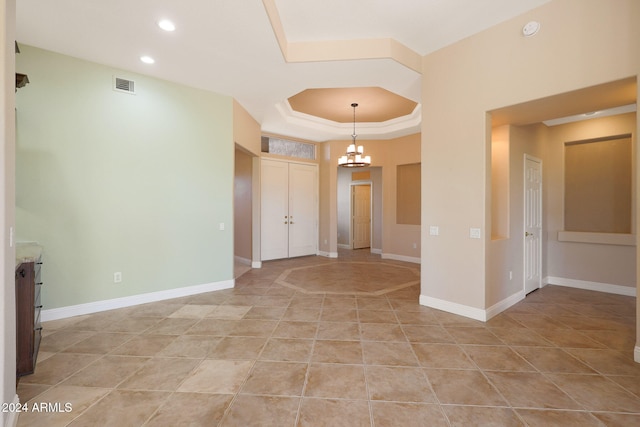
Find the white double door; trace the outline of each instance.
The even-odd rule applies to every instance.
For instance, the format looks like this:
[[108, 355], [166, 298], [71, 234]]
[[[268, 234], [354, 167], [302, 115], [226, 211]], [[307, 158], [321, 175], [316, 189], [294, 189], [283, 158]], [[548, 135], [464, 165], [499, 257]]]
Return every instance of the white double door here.
[[267, 159], [261, 159], [261, 257], [262, 261], [308, 255], [313, 255], [317, 254], [318, 230], [318, 165], [296, 163]]

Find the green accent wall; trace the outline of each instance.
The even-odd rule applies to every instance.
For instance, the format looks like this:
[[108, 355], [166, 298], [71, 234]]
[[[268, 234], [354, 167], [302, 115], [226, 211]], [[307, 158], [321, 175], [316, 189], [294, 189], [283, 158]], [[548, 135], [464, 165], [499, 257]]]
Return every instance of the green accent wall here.
[[[16, 223], [18, 240], [39, 242], [44, 248], [43, 303], [49, 309], [183, 287], [233, 280], [233, 181], [234, 177], [233, 98], [73, 58], [21, 44], [21, 52], [17, 57], [17, 70], [28, 75], [31, 83], [17, 92]], [[112, 89], [114, 76], [135, 81], [135, 95], [122, 93]], [[114, 284], [113, 272], [122, 272], [122, 283]]]

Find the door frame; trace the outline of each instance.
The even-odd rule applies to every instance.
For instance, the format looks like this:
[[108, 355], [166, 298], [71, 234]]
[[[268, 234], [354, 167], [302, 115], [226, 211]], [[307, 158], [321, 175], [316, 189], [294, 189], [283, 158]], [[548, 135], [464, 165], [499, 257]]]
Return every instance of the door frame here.
[[523, 277], [522, 288], [525, 295], [527, 294], [526, 283], [527, 285], [527, 248], [526, 237], [524, 234], [526, 232], [527, 198], [526, 192], [527, 188], [527, 162], [532, 161], [538, 163], [540, 166], [540, 190], [539, 194], [540, 216], [540, 232], [538, 250], [538, 257], [539, 261], [538, 272], [538, 286], [529, 292], [542, 288], [542, 257], [544, 253], [542, 235], [544, 214], [543, 197], [543, 163], [542, 159], [526, 153], [525, 152], [523, 162], [523, 215], [523, 233], [522, 239], [523, 255]]
[[371, 250], [373, 239], [373, 184], [372, 180], [352, 182], [351, 181], [349, 189], [349, 247], [353, 250], [354, 243], [353, 234], [353, 210], [354, 212], [353, 203], [354, 187], [359, 186], [366, 185], [370, 187], [370, 205], [369, 207], [370, 211], [369, 215], [370, 223], [369, 225], [370, 229], [370, 245], [369, 249]]

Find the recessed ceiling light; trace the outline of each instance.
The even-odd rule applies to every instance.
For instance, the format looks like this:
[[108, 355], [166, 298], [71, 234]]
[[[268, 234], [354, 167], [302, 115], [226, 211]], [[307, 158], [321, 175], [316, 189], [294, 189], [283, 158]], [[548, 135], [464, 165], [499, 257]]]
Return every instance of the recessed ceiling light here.
[[175, 25], [172, 21], [165, 19], [158, 21], [158, 26], [162, 29], [166, 31], [171, 32], [175, 30], [176, 29]]
[[141, 56], [140, 59], [143, 62], [147, 64], [151, 64], [155, 63], [155, 61], [152, 57], [148, 56], [144, 55], [146, 56]]

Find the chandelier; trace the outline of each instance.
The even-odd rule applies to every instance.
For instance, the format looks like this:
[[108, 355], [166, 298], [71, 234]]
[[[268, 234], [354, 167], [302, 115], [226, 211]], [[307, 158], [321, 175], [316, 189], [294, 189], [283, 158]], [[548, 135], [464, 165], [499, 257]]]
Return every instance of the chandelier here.
[[356, 122], [355, 113], [356, 108], [358, 104], [353, 102], [350, 107], [353, 107], [353, 126], [352, 143], [348, 147], [345, 155], [341, 156], [338, 160], [338, 165], [344, 167], [363, 167], [370, 166], [372, 157], [363, 155], [364, 149], [362, 145], [356, 146], [356, 136], [357, 138], [355, 127]]

